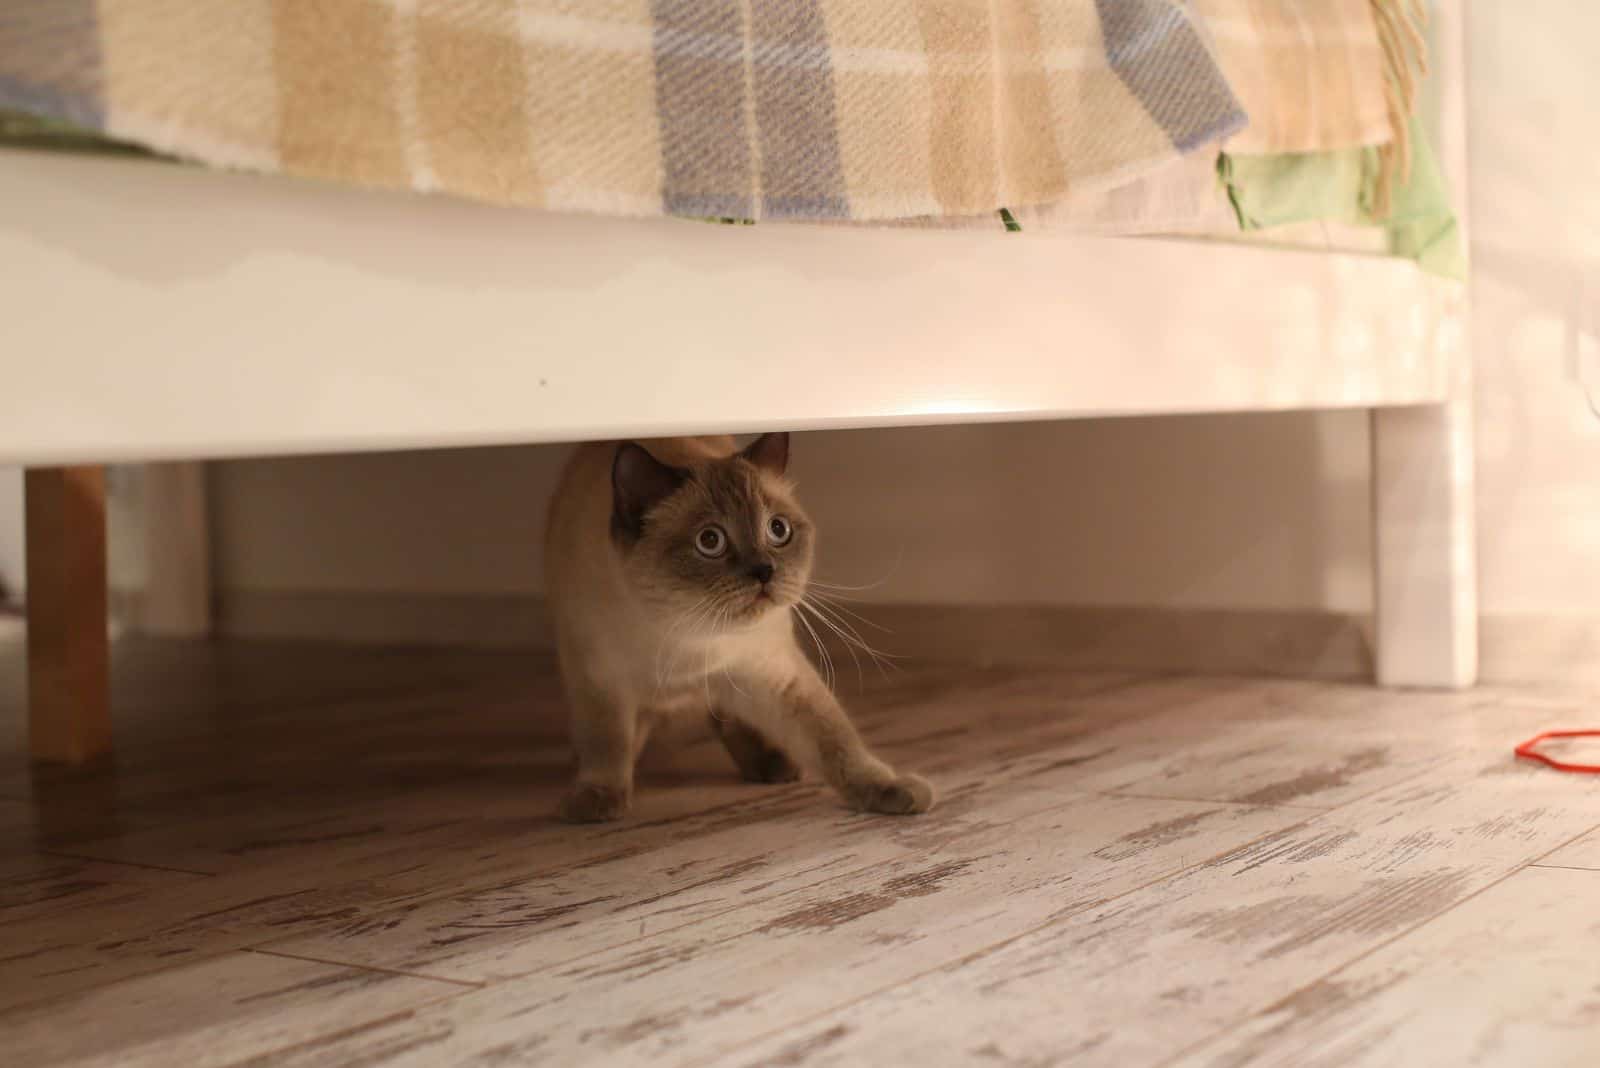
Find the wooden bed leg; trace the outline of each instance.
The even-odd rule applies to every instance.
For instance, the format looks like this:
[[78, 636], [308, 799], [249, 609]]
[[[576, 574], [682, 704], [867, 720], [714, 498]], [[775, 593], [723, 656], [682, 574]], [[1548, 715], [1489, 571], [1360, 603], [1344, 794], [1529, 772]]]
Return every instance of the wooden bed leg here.
[[1457, 384], [1456, 399], [1444, 405], [1374, 410], [1372, 417], [1376, 649], [1376, 672], [1379, 685], [1395, 687], [1464, 688], [1474, 684], [1477, 674], [1477, 605], [1472, 404], [1469, 381]]
[[34, 759], [82, 763], [109, 751], [111, 746], [107, 610], [106, 512], [104, 470], [98, 466], [28, 469], [25, 482], [30, 750]]

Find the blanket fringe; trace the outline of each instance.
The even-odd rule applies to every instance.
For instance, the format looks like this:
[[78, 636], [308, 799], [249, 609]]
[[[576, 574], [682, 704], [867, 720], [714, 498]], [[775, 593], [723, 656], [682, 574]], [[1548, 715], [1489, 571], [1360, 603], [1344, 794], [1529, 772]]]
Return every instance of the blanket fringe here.
[[1411, 172], [1410, 118], [1414, 113], [1419, 85], [1428, 68], [1428, 55], [1424, 32], [1428, 22], [1427, 0], [1369, 0], [1383, 54], [1386, 80], [1386, 99], [1392, 133], [1390, 142], [1378, 148], [1378, 167], [1372, 199], [1373, 214], [1379, 219], [1388, 217], [1392, 207], [1392, 193], [1395, 181], [1408, 182]]

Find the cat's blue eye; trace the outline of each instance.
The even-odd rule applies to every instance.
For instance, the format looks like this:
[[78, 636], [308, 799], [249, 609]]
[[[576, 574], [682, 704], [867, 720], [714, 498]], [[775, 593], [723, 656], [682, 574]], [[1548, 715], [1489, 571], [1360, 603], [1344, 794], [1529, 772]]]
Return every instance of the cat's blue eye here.
[[781, 515], [773, 515], [768, 522], [768, 538], [776, 546], [781, 546], [787, 544], [793, 536], [793, 528], [789, 521]]
[[727, 538], [723, 530], [715, 525], [709, 525], [700, 529], [694, 540], [695, 548], [700, 555], [709, 559], [713, 559], [722, 556], [727, 550]]

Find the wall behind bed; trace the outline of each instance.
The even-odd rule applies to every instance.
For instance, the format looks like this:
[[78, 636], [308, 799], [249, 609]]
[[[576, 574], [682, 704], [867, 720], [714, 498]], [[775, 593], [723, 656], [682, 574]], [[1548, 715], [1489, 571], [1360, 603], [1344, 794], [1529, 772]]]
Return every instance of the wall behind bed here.
[[[1226, 623], [1287, 632], [1361, 615], [1370, 605], [1365, 415], [1341, 414], [1142, 419], [814, 433], [796, 436], [794, 471], [823, 532], [822, 577], [864, 589], [896, 631], [884, 644], [992, 658], [1071, 650], [1083, 663], [1168, 664], [1176, 612], [1194, 632], [1186, 643], [1192, 667], [1215, 667], [1216, 650], [1192, 641]], [[224, 627], [239, 633], [536, 644], [545, 638], [536, 598], [543, 588], [538, 549], [545, 502], [566, 448], [534, 447], [237, 462], [214, 466], [213, 496]], [[1360, 671], [1359, 633], [1345, 626], [1341, 672]], [[994, 606], [1032, 606], [995, 620]], [[1106, 624], [1120, 636], [1107, 646]]]
[[[825, 569], [841, 583], [883, 581], [869, 596], [893, 604], [946, 604], [942, 612], [884, 609], [903, 643], [988, 657], [1012, 648], [1050, 651], [1087, 662], [1356, 675], [1365, 667], [1364, 616], [1370, 609], [1366, 416], [1356, 412], [833, 433], [797, 440], [797, 469], [812, 507], [826, 525]], [[1529, 16], [1516, 5], [1476, 5], [1468, 22], [1474, 325], [1478, 388], [1480, 598], [1485, 679], [1600, 679], [1600, 426], [1585, 402], [1573, 368], [1585, 360], [1600, 392], [1600, 197], [1600, 131], [1583, 42], [1600, 39], [1600, 6], [1566, 4]], [[562, 450], [542, 448], [221, 464], [213, 471], [225, 624], [241, 632], [539, 641], [537, 540], [543, 500]]]
[[1600, 679], [1600, 422], [1584, 397], [1582, 378], [1600, 401], [1600, 196], [1600, 111], [1595, 101], [1591, 42], [1600, 36], [1600, 6], [1590, 4], [1507, 5], [1477, 4], [1471, 10], [1469, 69], [1473, 283], [1473, 338], [1477, 379], [1479, 558], [1485, 668], [1491, 677]]

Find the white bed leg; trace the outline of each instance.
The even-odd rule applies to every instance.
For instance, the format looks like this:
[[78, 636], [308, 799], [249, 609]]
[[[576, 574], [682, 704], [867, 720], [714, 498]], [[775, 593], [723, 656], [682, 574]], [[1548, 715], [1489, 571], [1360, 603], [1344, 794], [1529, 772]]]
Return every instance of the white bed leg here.
[[1397, 687], [1465, 688], [1475, 683], [1477, 672], [1477, 610], [1473, 435], [1470, 370], [1462, 369], [1453, 401], [1443, 405], [1375, 410], [1372, 414], [1374, 559], [1375, 563], [1376, 674], [1379, 685]]
[[146, 582], [138, 625], [145, 632], [171, 637], [200, 638], [210, 634], [212, 623], [211, 554], [204, 464], [199, 462], [146, 464], [143, 470]]
[[[1372, 463], [1377, 681], [1384, 686], [1463, 688], [1474, 684], [1477, 674], [1477, 602], [1475, 534], [1473, 391], [1469, 311], [1464, 290], [1453, 295], [1454, 314], [1444, 317], [1433, 342], [1450, 352], [1450, 403], [1426, 407], [1379, 409], [1372, 413]], [[1468, 169], [1465, 76], [1465, 3], [1434, 4], [1431, 31], [1434, 70], [1431, 76], [1438, 160], [1453, 191], [1463, 241], [1468, 240]]]

